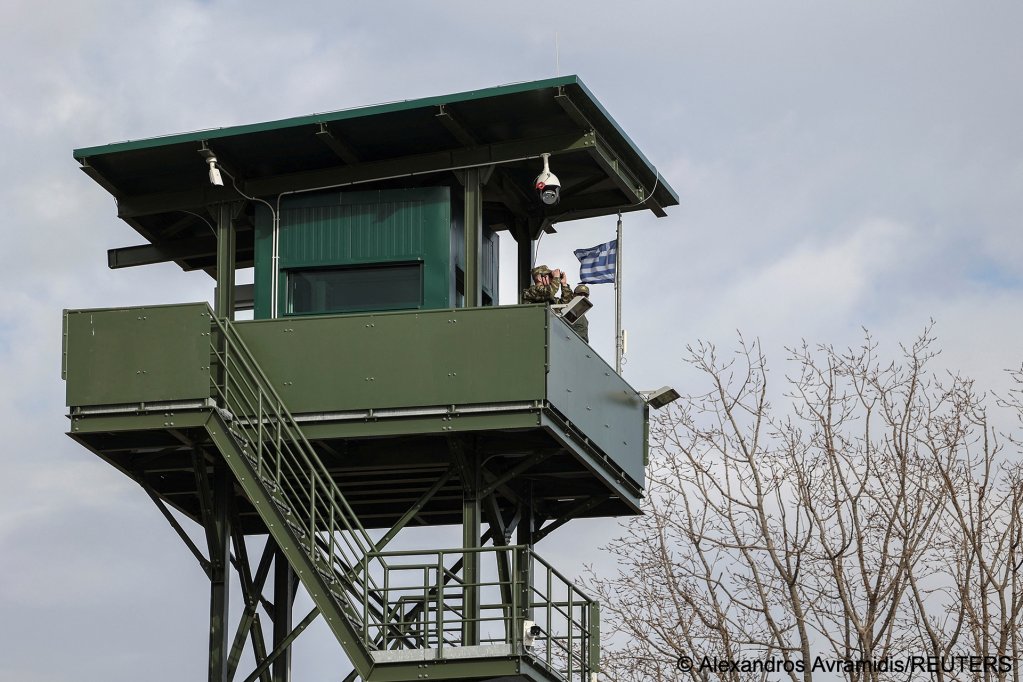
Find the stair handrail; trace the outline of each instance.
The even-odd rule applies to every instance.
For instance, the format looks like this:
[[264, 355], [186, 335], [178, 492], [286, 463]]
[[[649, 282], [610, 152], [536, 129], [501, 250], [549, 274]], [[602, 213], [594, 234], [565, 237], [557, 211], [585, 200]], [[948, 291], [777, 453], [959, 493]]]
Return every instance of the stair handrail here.
[[[278, 486], [288, 501], [306, 513], [309, 533], [308, 553], [314, 559], [326, 562], [335, 576], [341, 580], [347, 597], [335, 596], [357, 621], [366, 622], [370, 595], [374, 597], [374, 604], [379, 601], [378, 587], [366, 564], [375, 545], [372, 540], [304, 434], [271, 382], [263, 373], [251, 352], [230, 321], [211, 315], [213, 326], [224, 343], [221, 350], [216, 339], [211, 339], [213, 351], [223, 371], [223, 387], [214, 382], [226, 409], [248, 414], [230, 414], [239, 428], [257, 431], [257, 473], [262, 472], [269, 459], [263, 456], [263, 423], [277, 426], [277, 439], [268, 438], [278, 445], [279, 466], [287, 466], [291, 475], [304, 477], [309, 485], [308, 500], [299, 499], [300, 490], [292, 489], [292, 495], [286, 495], [287, 480], [278, 469]], [[325, 512], [331, 529], [326, 552], [316, 540], [316, 515]], [[348, 531], [341, 535], [343, 542], [339, 543], [335, 529]], [[362, 606], [363, 615], [360, 619], [356, 605]], [[232, 361], [242, 376], [231, 370]], [[382, 559], [378, 557], [374, 561], [384, 568]], [[236, 390], [232, 392], [228, 382], [233, 382]], [[254, 395], [246, 397], [244, 391]]]

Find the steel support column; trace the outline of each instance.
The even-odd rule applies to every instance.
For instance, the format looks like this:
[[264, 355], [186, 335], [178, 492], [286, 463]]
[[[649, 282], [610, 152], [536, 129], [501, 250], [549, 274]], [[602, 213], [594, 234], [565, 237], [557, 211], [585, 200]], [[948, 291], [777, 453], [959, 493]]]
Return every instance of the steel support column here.
[[532, 582], [532, 562], [530, 556], [533, 545], [533, 534], [537, 524], [533, 497], [532, 484], [527, 482], [520, 508], [520, 517], [516, 532], [518, 545], [525, 547], [527, 551], [521, 552], [517, 567], [519, 583], [521, 589], [519, 602], [523, 619], [532, 619], [532, 593], [530, 589]]
[[516, 265], [519, 294], [521, 296], [522, 291], [532, 285], [530, 273], [533, 266], [534, 254], [533, 228], [525, 221], [520, 221], [516, 226], [514, 235], [516, 240], [517, 250], [517, 261]]
[[464, 282], [465, 307], [476, 307], [482, 304], [481, 278], [482, 211], [482, 185], [480, 168], [470, 168], [464, 172], [464, 233], [465, 237]]
[[216, 277], [215, 314], [220, 318], [234, 319], [235, 260], [236, 254], [236, 231], [234, 223], [234, 205], [230, 203], [221, 203], [216, 206], [216, 229], [217, 233], [216, 256]]
[[459, 469], [463, 487], [463, 548], [467, 549], [462, 558], [463, 601], [462, 646], [478, 645], [480, 633], [479, 623], [480, 611], [480, 554], [477, 550], [482, 546], [481, 530], [480, 475], [478, 454], [474, 448], [466, 447], [462, 441], [456, 438], [451, 440], [452, 455]]
[[229, 630], [230, 525], [230, 504], [233, 493], [232, 474], [222, 462], [216, 461], [214, 465], [214, 477], [210, 537], [214, 541], [209, 550], [211, 566], [209, 682], [228, 682]]
[[[282, 646], [293, 629], [293, 609], [295, 590], [295, 574], [284, 553], [279, 548], [275, 551], [274, 566], [274, 591], [273, 646], [275, 650]], [[292, 649], [290, 647], [283, 650], [279, 657], [273, 662], [273, 682], [291, 682]]]

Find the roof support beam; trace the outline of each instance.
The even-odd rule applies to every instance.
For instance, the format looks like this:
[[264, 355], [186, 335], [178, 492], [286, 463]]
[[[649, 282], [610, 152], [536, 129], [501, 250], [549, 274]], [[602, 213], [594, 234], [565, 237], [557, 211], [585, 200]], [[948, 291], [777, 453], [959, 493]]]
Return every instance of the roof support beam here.
[[[117, 248], [108, 250], [108, 266], [111, 270], [180, 260], [212, 257], [216, 255], [216, 238], [212, 235], [208, 237], [191, 238], [151, 244]], [[238, 232], [238, 247], [243, 250], [251, 250], [254, 234], [251, 230]]]
[[591, 496], [574, 506], [560, 513], [558, 517], [540, 529], [533, 533], [532, 540], [534, 544], [538, 542], [549, 534], [569, 521], [597, 506], [605, 502], [609, 498], [597, 496]]
[[[630, 204], [642, 202], [647, 198], [646, 190], [639, 181], [634, 180], [624, 164], [598, 139], [596, 144], [588, 150], [591, 156], [608, 175], [612, 181], [625, 195]], [[663, 208], [651, 201], [651, 210], [659, 217], [667, 217]]]
[[117, 248], [108, 250], [108, 268], [116, 269], [167, 262], [180, 259], [211, 256], [216, 254], [216, 239], [212, 237], [199, 238], [182, 240], [173, 242]]
[[[653, 200], [653, 191], [648, 192], [643, 184], [634, 178], [633, 175], [599, 138], [596, 144], [590, 151], [592, 157], [605, 171], [619, 188], [629, 199], [629, 203], [644, 201], [645, 207], [649, 207], [657, 217], [667, 217], [663, 207]], [[593, 127], [585, 116], [566, 93], [564, 87], [559, 87], [554, 99], [571, 119], [580, 126], [589, 129]]]
[[521, 216], [539, 216], [539, 209], [533, 206], [531, 200], [520, 183], [516, 182], [506, 171], [498, 169], [495, 175], [495, 182], [490, 184], [490, 188], [498, 193], [505, 204]]
[[89, 164], [88, 159], [81, 159], [81, 170], [98, 184], [109, 192], [116, 200], [122, 193], [110, 182], [106, 178], [103, 174], [99, 172], [96, 168]]
[[438, 108], [439, 110], [435, 117], [452, 135], [460, 144], [469, 147], [473, 147], [478, 145], [478, 140], [462, 122], [452, 114], [446, 105], [441, 104]]
[[[506, 142], [396, 158], [249, 180], [244, 183], [244, 191], [250, 195], [263, 197], [318, 188], [330, 188], [382, 180], [505, 163], [539, 157], [541, 153], [549, 152], [555, 155], [588, 150], [596, 144], [596, 135], [592, 130], [573, 133], [514, 140]], [[178, 210], [195, 210], [220, 201], [235, 199], [233, 191], [223, 192], [224, 188], [215, 188], [216, 193], [205, 187], [200, 190], [193, 190], [125, 197], [118, 200], [118, 216], [123, 219]]]
[[350, 167], [325, 169], [251, 180], [245, 183], [246, 191], [258, 197], [318, 188], [326, 188], [353, 184], [504, 163], [537, 157], [544, 152], [556, 154], [589, 149], [595, 144], [595, 134], [591, 131], [519, 140], [500, 143], [363, 163]]
[[352, 165], [358, 164], [361, 161], [358, 155], [351, 146], [334, 132], [327, 123], [320, 122], [319, 129], [315, 136], [328, 147], [343, 161], [347, 164]]

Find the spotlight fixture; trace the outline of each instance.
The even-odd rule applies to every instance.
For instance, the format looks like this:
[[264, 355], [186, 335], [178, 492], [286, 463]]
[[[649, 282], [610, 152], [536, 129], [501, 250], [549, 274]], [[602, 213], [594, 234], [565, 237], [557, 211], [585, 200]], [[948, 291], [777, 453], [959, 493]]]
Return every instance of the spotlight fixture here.
[[530, 648], [534, 645], [535, 640], [542, 634], [543, 630], [536, 622], [529, 620], [525, 620], [523, 623], [523, 646]]
[[551, 307], [555, 314], [571, 324], [582, 318], [593, 305], [586, 296], [576, 296], [567, 304], [552, 305]]
[[664, 386], [659, 389], [652, 391], [642, 391], [641, 394], [644, 398], [649, 406], [654, 409], [659, 409], [680, 398], [680, 394], [674, 389], [668, 386]]

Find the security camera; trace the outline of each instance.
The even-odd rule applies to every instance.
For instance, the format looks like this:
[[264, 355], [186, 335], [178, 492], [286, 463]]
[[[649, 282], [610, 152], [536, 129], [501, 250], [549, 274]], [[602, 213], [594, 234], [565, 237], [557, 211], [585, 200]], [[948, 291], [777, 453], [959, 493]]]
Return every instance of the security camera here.
[[209, 167], [209, 179], [211, 184], [215, 186], [223, 186], [224, 184], [220, 170], [217, 167], [217, 158], [212, 156], [207, 159]]
[[543, 170], [536, 178], [535, 183], [535, 187], [540, 196], [541, 201], [546, 205], [551, 206], [557, 204], [560, 199], [561, 184], [557, 176], [550, 171], [549, 164], [550, 153], [543, 153], [541, 156], [543, 160]]
[[218, 167], [218, 161], [214, 153], [204, 144], [198, 151], [208, 165], [208, 175], [210, 183], [215, 186], [224, 186], [221, 170]]

